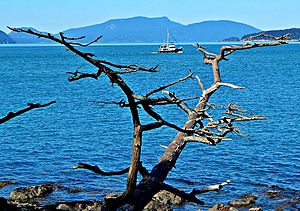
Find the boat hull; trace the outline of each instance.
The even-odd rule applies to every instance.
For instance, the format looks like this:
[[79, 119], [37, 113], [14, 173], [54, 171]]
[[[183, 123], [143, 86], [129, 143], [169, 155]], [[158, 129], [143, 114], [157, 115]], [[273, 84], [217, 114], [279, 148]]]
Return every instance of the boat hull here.
[[170, 49], [160, 49], [159, 48], [158, 53], [182, 53], [183, 49], [181, 46], [180, 48]]

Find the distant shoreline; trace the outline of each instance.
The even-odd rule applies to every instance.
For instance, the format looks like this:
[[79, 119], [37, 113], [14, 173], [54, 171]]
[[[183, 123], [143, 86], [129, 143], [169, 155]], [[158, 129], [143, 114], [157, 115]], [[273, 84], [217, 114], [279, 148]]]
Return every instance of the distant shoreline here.
[[[152, 46], [158, 46], [162, 43], [104, 43], [100, 44], [94, 44], [90, 46], [143, 46], [147, 45]], [[27, 44], [0, 44], [0, 47], [29, 47], [48, 46], [61, 46], [63, 45], [57, 44], [46, 44], [39, 43], [41, 44], [34, 44], [31, 43]], [[247, 42], [226, 42], [220, 41], [218, 42], [202, 42], [184, 43], [178, 43], [178, 45], [192, 45], [196, 43], [198, 43], [206, 45], [223, 45], [230, 44], [228, 45], [235, 44], [242, 44]], [[290, 41], [289, 44], [300, 44], [300, 41]]]

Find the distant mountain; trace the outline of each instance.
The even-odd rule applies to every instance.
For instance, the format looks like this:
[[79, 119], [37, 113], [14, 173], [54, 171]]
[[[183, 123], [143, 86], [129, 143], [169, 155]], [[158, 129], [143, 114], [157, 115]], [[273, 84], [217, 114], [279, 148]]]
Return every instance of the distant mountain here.
[[[207, 21], [186, 25], [181, 24], [170, 20], [166, 17], [149, 18], [140, 16], [136, 17], [123, 19], [113, 19], [100, 24], [76, 28], [69, 29], [64, 32], [66, 36], [71, 37], [87, 36], [81, 41], [86, 42], [91, 41], [100, 35], [104, 35], [100, 42], [103, 43], [162, 43], [166, 38], [166, 31], [169, 29], [178, 42], [216, 41], [221, 41], [229, 37], [240, 37], [246, 34], [259, 32], [260, 30], [249, 25], [232, 21], [225, 20], [215, 21]], [[42, 43], [46, 40], [39, 39], [27, 34], [11, 32], [9, 35], [18, 43]]]
[[0, 44], [8, 44], [15, 43], [15, 41], [9, 36], [4, 32], [0, 30]]
[[166, 34], [166, 30], [169, 29], [173, 33], [179, 29], [184, 28], [184, 25], [171, 21], [166, 17], [155, 18], [137, 17], [122, 19], [118, 19], [110, 20], [101, 24], [71, 29], [64, 31], [65, 35], [73, 37], [85, 35], [87, 39], [84, 41], [90, 41], [100, 35], [104, 35], [100, 42], [107, 43], [131, 43], [154, 42], [162, 42]]
[[[300, 39], [300, 28], [289, 28], [291, 29], [274, 30], [264, 31], [265, 33], [275, 36], [281, 36], [289, 33], [292, 35], [288, 36], [293, 40], [299, 41]], [[250, 34], [245, 35], [241, 38], [243, 39], [247, 39], [250, 36], [256, 35], [260, 33], [252, 33]]]
[[226, 42], [238, 42], [241, 40], [237, 37], [231, 37], [227, 38], [221, 41]]
[[191, 24], [186, 26], [184, 33], [181, 35], [185, 36], [181, 39], [188, 42], [201, 41], [221, 41], [229, 37], [236, 37], [240, 38], [246, 33], [253, 33], [262, 31], [249, 25], [232, 21], [226, 20], [220, 20], [218, 21], [205, 21], [198, 23]]
[[214, 41], [220, 41], [229, 37], [240, 37], [248, 33], [253, 33], [262, 31], [258, 29], [248, 25], [232, 21], [225, 20], [217, 21], [207, 21], [186, 25], [181, 24], [170, 20], [166, 17], [153, 18], [141, 17], [134, 17], [132, 18], [110, 20], [101, 24], [66, 30], [65, 33], [68, 36], [79, 36], [86, 35], [86, 41], [90, 41], [100, 35], [103, 35], [102, 42], [105, 43], [139, 43], [143, 42], [154, 43], [161, 43], [165, 38], [167, 29], [169, 29], [178, 42]]
[[[43, 43], [49, 43], [52, 42], [48, 40], [43, 38], [38, 38], [35, 36], [29, 34], [23, 33], [13, 32], [13, 31], [9, 33], [9, 36], [18, 44], [28, 44], [32, 43], [36, 44]], [[39, 32], [39, 31], [34, 28], [30, 27], [22, 27], [20, 28], [27, 29], [31, 29], [32, 31]], [[45, 31], [44, 33], [46, 33]]]

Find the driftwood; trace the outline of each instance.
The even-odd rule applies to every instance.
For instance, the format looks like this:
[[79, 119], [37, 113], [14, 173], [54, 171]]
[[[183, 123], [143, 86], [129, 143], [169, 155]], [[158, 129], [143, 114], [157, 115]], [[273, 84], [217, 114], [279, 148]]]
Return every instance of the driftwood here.
[[[112, 84], [117, 84], [125, 95], [126, 99], [119, 102], [110, 102], [121, 107], [130, 109], [131, 113], [133, 128], [132, 149], [132, 155], [129, 168], [116, 172], [104, 172], [99, 167], [86, 164], [78, 164], [73, 168], [84, 168], [102, 175], [113, 175], [127, 173], [127, 180], [126, 191], [120, 196], [105, 201], [107, 209], [113, 210], [125, 204], [129, 204], [136, 210], [142, 210], [157, 192], [161, 190], [167, 190], [176, 194], [192, 202], [202, 204], [204, 203], [195, 196], [210, 191], [220, 191], [229, 181], [199, 190], [194, 189], [190, 194], [164, 183], [171, 169], [175, 166], [176, 162], [188, 142], [197, 142], [211, 145], [215, 145], [225, 140], [228, 133], [240, 133], [234, 123], [241, 121], [263, 120], [265, 118], [255, 115], [247, 116], [244, 110], [240, 109], [236, 104], [229, 103], [221, 117], [216, 119], [209, 115], [209, 110], [213, 108], [209, 103], [209, 99], [216, 91], [222, 87], [229, 87], [235, 89], [242, 89], [243, 87], [228, 83], [222, 82], [220, 72], [219, 64], [222, 60], [227, 61], [229, 55], [236, 51], [262, 47], [274, 46], [287, 43], [288, 36], [272, 37], [273, 41], [261, 43], [249, 42], [243, 45], [225, 46], [221, 47], [219, 54], [209, 52], [202, 46], [198, 44], [195, 45], [198, 51], [202, 53], [204, 63], [212, 66], [214, 80], [208, 88], [205, 88], [199, 76], [196, 77], [201, 92], [200, 96], [181, 99], [174, 93], [166, 90], [176, 84], [192, 78], [193, 73], [189, 72], [187, 76], [154, 89], [147, 92], [143, 95], [137, 95], [127, 84], [120, 75], [140, 71], [153, 73], [157, 71], [157, 66], [151, 68], [141, 67], [135, 64], [126, 65], [114, 64], [110, 62], [102, 60], [94, 59], [95, 55], [89, 52], [84, 52], [76, 48], [76, 46], [87, 46], [98, 41], [100, 37], [97, 38], [92, 42], [85, 44], [74, 42], [84, 38], [68, 38], [63, 33], [59, 33], [59, 38], [49, 34], [45, 34], [33, 31], [29, 29], [14, 28], [8, 27], [15, 32], [22, 32], [45, 38], [64, 45], [68, 50], [74, 53], [98, 69], [95, 73], [84, 73], [77, 70], [73, 72], [67, 72], [71, 75], [68, 80], [74, 81], [86, 78], [92, 78], [98, 80], [100, 75], [102, 74], [109, 78]], [[140, 158], [143, 132], [162, 127], [163, 125], [174, 129], [178, 131], [177, 135], [169, 145], [165, 147], [164, 153], [150, 172], [142, 167]], [[183, 126], [178, 126], [164, 119], [162, 115], [156, 112], [152, 107], [173, 104], [186, 113], [187, 119]], [[153, 122], [145, 125], [141, 124], [139, 108], [144, 110], [153, 120]], [[199, 99], [198, 103], [195, 108], [191, 108], [188, 104], [188, 99]], [[142, 179], [138, 184], [137, 177], [138, 172], [142, 175]], [[163, 96], [157, 97], [153, 97], [154, 92], [157, 94], [162, 92]]]

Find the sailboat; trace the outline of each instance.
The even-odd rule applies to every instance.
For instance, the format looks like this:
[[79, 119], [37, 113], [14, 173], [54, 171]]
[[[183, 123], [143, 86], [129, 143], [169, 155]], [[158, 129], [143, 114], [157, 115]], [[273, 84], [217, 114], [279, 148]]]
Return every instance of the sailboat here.
[[170, 36], [172, 36], [172, 38], [176, 41], [174, 37], [172, 35], [168, 29], [167, 31], [167, 36], [166, 43], [160, 45], [158, 49], [158, 53], [182, 53], [183, 49], [184, 48], [180, 47], [177, 48], [173, 42], [169, 42]]

